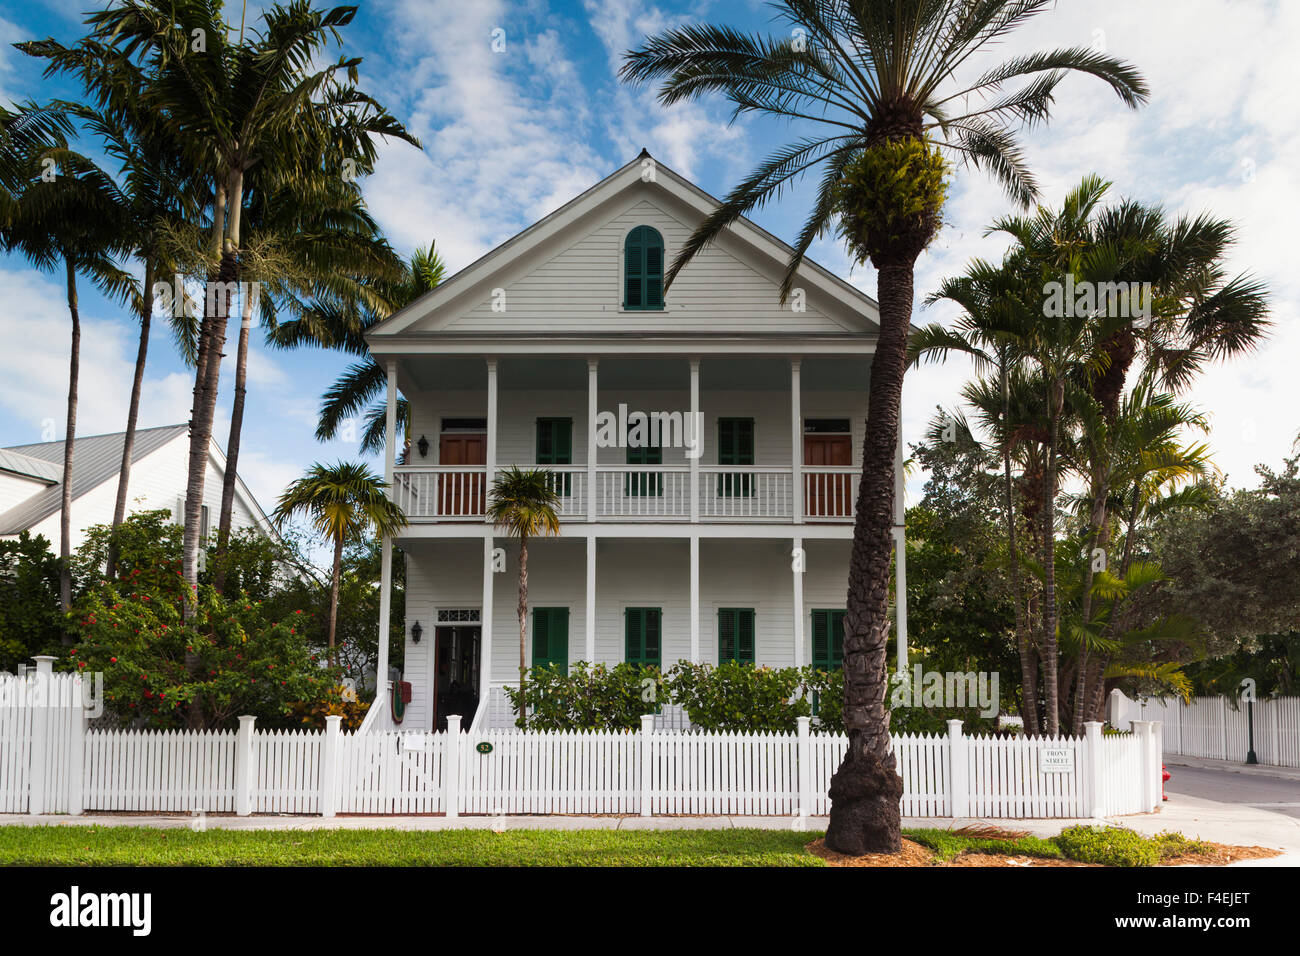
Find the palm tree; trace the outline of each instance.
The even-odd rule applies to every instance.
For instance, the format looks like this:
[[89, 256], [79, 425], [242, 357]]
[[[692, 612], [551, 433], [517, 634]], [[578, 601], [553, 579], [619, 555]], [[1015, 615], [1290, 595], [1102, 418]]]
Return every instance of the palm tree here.
[[[271, 343], [286, 348], [308, 345], [341, 349], [363, 359], [347, 369], [323, 396], [316, 436], [319, 441], [334, 440], [343, 422], [363, 412], [367, 423], [361, 438], [360, 451], [370, 453], [381, 451], [385, 442], [386, 405], [381, 399], [386, 387], [386, 370], [371, 358], [363, 335], [374, 325], [438, 287], [445, 275], [445, 266], [432, 241], [427, 247], [417, 248], [394, 280], [365, 280], [361, 283], [370, 300], [357, 296], [342, 299], [332, 295], [294, 306], [296, 318], [279, 324], [268, 337]], [[397, 429], [404, 435], [407, 429], [408, 407], [404, 399], [397, 400]]]
[[526, 646], [527, 640], [528, 583], [527, 578], [528, 538], [543, 535], [559, 535], [560, 525], [556, 509], [560, 503], [553, 476], [547, 469], [522, 470], [517, 466], [513, 466], [495, 478], [486, 515], [496, 527], [519, 539], [520, 549], [518, 595], [519, 649], [519, 722], [522, 727], [526, 721], [525, 687], [527, 674]]
[[[5, 200], [6, 216], [0, 224], [0, 246], [7, 252], [20, 252], [36, 267], [50, 272], [62, 268], [71, 327], [68, 394], [66, 409], [60, 516], [60, 600], [65, 613], [71, 604], [71, 508], [80, 362], [81, 329], [77, 277], [82, 273], [109, 298], [125, 301], [133, 290], [133, 279], [118, 267], [113, 257], [124, 250], [122, 237], [115, 227], [122, 214], [121, 197], [111, 179], [90, 160], [61, 144], [49, 147], [31, 146], [25, 154], [0, 158], [0, 165], [16, 169], [26, 166], [26, 185]], [[21, 122], [10, 114], [6, 121]]]
[[333, 544], [333, 553], [328, 630], [328, 658], [331, 668], [335, 662], [335, 640], [343, 547], [350, 540], [358, 540], [371, 533], [378, 537], [392, 536], [408, 523], [400, 508], [387, 496], [384, 481], [362, 464], [340, 462], [332, 466], [314, 464], [304, 476], [292, 482], [281, 496], [272, 517], [280, 526], [299, 511], [306, 515], [314, 529]]
[[1056, 86], [1071, 71], [1100, 77], [1131, 108], [1147, 99], [1147, 86], [1132, 66], [1102, 53], [1078, 47], [1013, 58], [967, 80], [967, 61], [1052, 6], [1051, 0], [781, 0], [773, 5], [792, 29], [784, 38], [748, 36], [726, 27], [690, 25], [667, 31], [626, 56], [621, 76], [634, 83], [663, 79], [658, 98], [666, 105], [718, 92], [735, 105], [734, 117], [751, 111], [807, 124], [815, 133], [779, 149], [727, 195], [684, 244], [666, 276], [666, 287], [695, 255], [738, 218], [776, 197], [797, 178], [820, 167], [821, 176], [814, 207], [796, 241], [781, 289], [788, 295], [807, 248], [836, 221], [855, 261], [876, 266], [880, 325], [873, 362], [849, 578], [844, 640], [845, 720], [851, 745], [831, 784], [832, 809], [826, 844], [848, 854], [900, 850], [899, 799], [902, 787], [891, 756], [885, 699], [888, 586], [895, 456], [906, 345], [912, 311], [914, 262], [937, 233], [944, 196], [945, 152], [992, 171], [1013, 198], [1028, 205], [1037, 189], [1016, 142], [1015, 128], [1047, 122]]
[[[211, 182], [211, 232], [216, 284], [210, 283], [199, 337], [190, 438], [182, 570], [187, 582], [195, 587], [203, 489], [230, 303], [240, 279], [244, 208], [264, 176], [306, 184], [321, 171], [319, 143], [332, 143], [327, 170], [342, 176], [347, 161], [363, 172], [373, 167], [379, 136], [393, 136], [419, 145], [376, 100], [355, 87], [358, 58], [342, 58], [311, 73], [316, 59], [353, 19], [356, 7], [316, 10], [308, 0], [293, 0], [263, 12], [261, 28], [229, 43], [221, 4], [207, 0], [119, 0], [112, 7], [88, 16], [95, 38], [147, 63], [148, 84], [138, 93], [142, 107], [162, 119], [177, 141], [186, 144], [188, 162]], [[204, 49], [199, 56], [191, 48], [195, 36], [203, 37]]]

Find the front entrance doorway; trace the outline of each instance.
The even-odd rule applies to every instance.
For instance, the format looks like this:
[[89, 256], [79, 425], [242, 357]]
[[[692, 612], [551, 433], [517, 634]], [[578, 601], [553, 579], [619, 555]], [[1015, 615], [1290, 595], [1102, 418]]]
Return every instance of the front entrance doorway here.
[[434, 668], [434, 730], [445, 731], [448, 714], [461, 714], [461, 728], [468, 728], [472, 721], [479, 702], [479, 661], [481, 634], [480, 625], [437, 626]]
[[[486, 464], [486, 451], [487, 441], [485, 420], [450, 420], [444, 420], [439, 446], [439, 464], [443, 466], [481, 466]], [[486, 504], [486, 475], [469, 472], [445, 472], [441, 474], [440, 514], [451, 517], [478, 517], [483, 515]]]

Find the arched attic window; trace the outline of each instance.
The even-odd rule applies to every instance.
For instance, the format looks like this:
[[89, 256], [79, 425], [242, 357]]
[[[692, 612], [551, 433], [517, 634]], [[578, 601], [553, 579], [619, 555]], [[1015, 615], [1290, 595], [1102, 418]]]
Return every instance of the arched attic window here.
[[663, 278], [664, 246], [662, 237], [658, 231], [649, 226], [641, 225], [631, 230], [625, 239], [624, 250], [624, 290], [623, 307], [628, 310], [663, 310]]

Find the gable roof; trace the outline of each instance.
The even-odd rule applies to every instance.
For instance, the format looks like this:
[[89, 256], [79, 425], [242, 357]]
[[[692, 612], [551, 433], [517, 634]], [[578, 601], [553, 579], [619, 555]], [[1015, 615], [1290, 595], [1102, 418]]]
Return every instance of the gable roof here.
[[51, 462], [7, 449], [0, 449], [0, 471], [48, 483], [57, 483], [62, 477], [62, 462]]
[[[54, 441], [0, 449], [0, 456], [14, 456], [57, 468], [51, 485], [0, 515], [0, 535], [17, 534], [58, 511], [61, 505], [61, 484], [64, 441]], [[74, 500], [116, 476], [120, 469], [125, 436], [123, 432], [76, 438], [72, 486], [72, 496]], [[137, 430], [132, 455], [133, 465], [179, 436], [188, 433], [188, 425], [182, 424]]]
[[[637, 158], [448, 278], [437, 287], [369, 329], [365, 336], [368, 342], [415, 332], [412, 326], [488, 281], [492, 276], [506, 269], [511, 262], [538, 249], [551, 238], [620, 194], [645, 182], [642, 176], [643, 162], [652, 158], [645, 149]], [[797, 274], [809, 285], [858, 316], [879, 316], [876, 300], [822, 266], [805, 257]], [[720, 205], [720, 201], [655, 159], [652, 184], [698, 212], [702, 219]], [[727, 228], [731, 236], [743, 241], [773, 262], [783, 273], [793, 248], [743, 216]]]

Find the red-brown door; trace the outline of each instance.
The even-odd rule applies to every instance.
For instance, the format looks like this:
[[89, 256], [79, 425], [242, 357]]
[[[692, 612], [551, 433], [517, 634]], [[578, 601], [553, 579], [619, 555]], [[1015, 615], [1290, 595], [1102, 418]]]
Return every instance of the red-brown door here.
[[[448, 516], [477, 516], [483, 514], [485, 506], [485, 475], [460, 472], [442, 473], [440, 497], [441, 513]], [[463, 465], [467, 466], [482, 465], [486, 464], [486, 435], [479, 433], [448, 433], [440, 437], [439, 459], [440, 465], [449, 466]]]
[[[804, 478], [806, 490], [805, 514], [810, 517], [847, 517], [852, 515], [851, 489], [851, 474], [806, 473]], [[852, 464], [851, 437], [847, 435], [812, 434], [804, 436], [804, 464], [810, 466], [834, 466], [847, 467]]]

